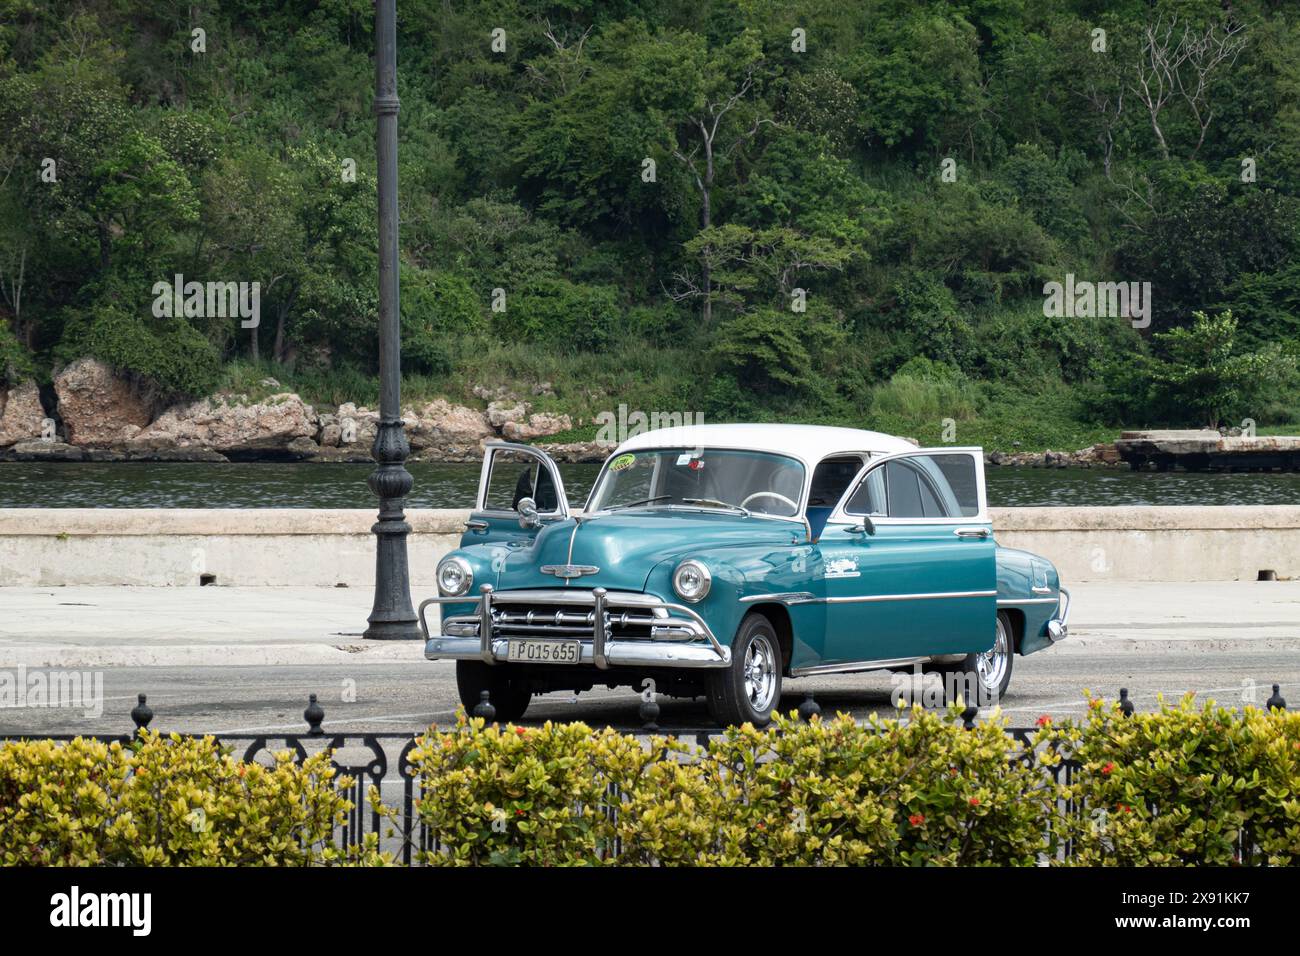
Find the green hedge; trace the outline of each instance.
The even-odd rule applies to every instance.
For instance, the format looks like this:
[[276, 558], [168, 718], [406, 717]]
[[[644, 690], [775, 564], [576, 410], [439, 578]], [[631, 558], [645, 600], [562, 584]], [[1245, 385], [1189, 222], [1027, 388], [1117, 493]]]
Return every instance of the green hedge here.
[[[911, 710], [905, 720], [870, 718], [861, 726], [846, 716], [805, 724], [779, 716], [770, 730], [732, 729], [700, 751], [672, 738], [653, 738], [648, 747], [633, 737], [572, 724], [501, 728], [463, 717], [456, 728], [428, 733], [411, 755], [425, 790], [416, 812], [443, 849], [418, 855], [425, 864], [732, 865], [1034, 865], [1042, 861], [1075, 865], [1291, 864], [1300, 854], [1300, 715], [1195, 705], [1189, 696], [1176, 706], [1126, 719], [1116, 705], [1092, 700], [1082, 721], [1044, 722], [1028, 747], [1014, 740], [999, 717], [965, 731], [955, 714]], [[1064, 759], [1078, 761], [1073, 775], [1059, 784], [1053, 772]]]
[[302, 865], [351, 861], [382, 862], [367, 847], [344, 853], [333, 845], [334, 831], [345, 822], [351, 805], [339, 792], [352, 781], [337, 778], [325, 752], [296, 763], [290, 750], [274, 754], [272, 766], [238, 760], [212, 739], [143, 733], [128, 745], [79, 738], [65, 744], [47, 740], [13, 741], [0, 745], [0, 863], [7, 865]]
[[[462, 714], [454, 726], [420, 735], [410, 755], [417, 784], [415, 812], [436, 849], [414, 849], [414, 861], [428, 865], [1038, 865], [1290, 865], [1300, 859], [1300, 714], [1197, 705], [1190, 696], [1157, 712], [1124, 717], [1115, 704], [1092, 699], [1083, 718], [1042, 724], [1027, 744], [1014, 738], [999, 715], [966, 731], [955, 709], [943, 714], [915, 708], [896, 719], [873, 716], [860, 725], [846, 715], [805, 723], [779, 715], [770, 729], [732, 728], [701, 749], [670, 737], [640, 738], [578, 724], [547, 724], [536, 728], [490, 725]], [[352, 808], [324, 752], [298, 763], [285, 751], [269, 767], [239, 761], [212, 739], [146, 734], [131, 743], [19, 741], [0, 744], [0, 863], [7, 865], [109, 864], [385, 865], [397, 857], [372, 834], [353, 850], [334, 847], [335, 832]], [[368, 800], [389, 822], [389, 838], [400, 832], [400, 808], [382, 805], [373, 786]]]
[[1261, 864], [1290, 866], [1300, 861], [1300, 714], [1247, 708], [1241, 712], [1224, 709], [1209, 701], [1198, 707], [1190, 694], [1176, 706], [1125, 718], [1116, 708], [1094, 698], [1084, 719], [1049, 727], [1040, 735], [1049, 761], [1064, 750], [1079, 764], [1070, 784], [1060, 792], [1083, 811], [1059, 819], [1060, 834], [1073, 839], [1072, 863], [1086, 865], [1153, 866]]

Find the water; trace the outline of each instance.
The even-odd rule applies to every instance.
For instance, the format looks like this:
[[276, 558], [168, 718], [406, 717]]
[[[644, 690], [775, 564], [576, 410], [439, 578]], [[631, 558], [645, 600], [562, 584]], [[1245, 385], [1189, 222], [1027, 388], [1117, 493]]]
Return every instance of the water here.
[[[0, 507], [239, 508], [374, 508], [376, 503], [364, 482], [372, 465], [335, 463], [18, 463], [0, 462]], [[991, 506], [1058, 506], [1300, 504], [1300, 473], [1160, 473], [1117, 470], [1005, 468], [988, 467], [986, 474]], [[408, 463], [416, 483], [408, 505], [419, 508], [470, 508], [480, 475], [478, 463]], [[584, 501], [600, 467], [591, 463], [560, 466], [570, 501], [577, 507]]]

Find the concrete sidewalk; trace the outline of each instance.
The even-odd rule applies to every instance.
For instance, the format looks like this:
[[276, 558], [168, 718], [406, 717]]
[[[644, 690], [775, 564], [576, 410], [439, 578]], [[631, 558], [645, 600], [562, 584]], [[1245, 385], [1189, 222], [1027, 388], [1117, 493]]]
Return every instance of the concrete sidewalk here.
[[[346, 661], [359, 664], [423, 661], [419, 642], [384, 643], [362, 639], [371, 600], [369, 589], [335, 588], [181, 587], [124, 587], [0, 588], [0, 666], [79, 668], [330, 664]], [[1153, 583], [1077, 583], [1072, 586], [1071, 637], [1052, 649], [1051, 654], [1100, 654], [1175, 651], [1300, 651], [1300, 581], [1279, 582]]]

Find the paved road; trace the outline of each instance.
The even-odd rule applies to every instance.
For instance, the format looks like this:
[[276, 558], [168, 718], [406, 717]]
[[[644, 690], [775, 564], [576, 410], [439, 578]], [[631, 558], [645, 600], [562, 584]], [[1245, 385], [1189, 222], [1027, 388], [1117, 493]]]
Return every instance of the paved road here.
[[[414, 644], [361, 640], [372, 596], [363, 589], [191, 587], [71, 587], [63, 588], [0, 588], [0, 666], [61, 667], [300, 665], [352, 662], [403, 663], [420, 657]], [[1300, 652], [1300, 581], [1259, 582], [1131, 583], [1080, 582], [1072, 584], [1071, 637], [1051, 653], [1093, 655], [1100, 653], [1251, 649]]]
[[[325, 729], [341, 732], [377, 731], [406, 732], [453, 720], [456, 701], [453, 670], [449, 663], [365, 664], [359, 662], [308, 666], [162, 668], [131, 666], [103, 671], [103, 713], [98, 718], [75, 709], [0, 709], [0, 733], [118, 733], [131, 727], [129, 713], [138, 691], [146, 691], [155, 714], [154, 729], [188, 732], [265, 733], [305, 731], [301, 716], [308, 692], [316, 692], [326, 713]], [[1164, 651], [1093, 656], [1047, 652], [1018, 660], [1011, 689], [1002, 706], [1014, 725], [1030, 725], [1042, 714], [1080, 714], [1083, 704], [1082, 687], [1113, 698], [1121, 686], [1128, 687], [1138, 708], [1155, 707], [1159, 692], [1175, 699], [1189, 689], [1231, 705], [1267, 700], [1272, 682], [1282, 683], [1282, 694], [1300, 705], [1300, 654], [1274, 651], [1222, 653]], [[797, 707], [805, 690], [812, 690], [826, 713], [844, 709], [860, 719], [870, 712], [892, 713], [890, 675], [864, 674], [788, 681], [783, 708]], [[580, 720], [595, 726], [637, 727], [639, 701], [630, 690], [598, 691], [578, 695], [554, 694], [535, 699], [524, 724], [551, 720]], [[669, 729], [708, 726], [703, 702], [662, 700], [661, 725]]]
[[[326, 726], [340, 731], [379, 730], [407, 731], [451, 720], [456, 702], [453, 668], [449, 662], [425, 662], [418, 642], [366, 642], [360, 637], [371, 596], [357, 589], [161, 588], [0, 588], [0, 733], [119, 732], [131, 727], [128, 715], [138, 692], [148, 693], [160, 729], [187, 731], [299, 731], [308, 692], [316, 692], [327, 713]], [[1018, 662], [1005, 709], [1015, 724], [1030, 724], [1041, 714], [1079, 713], [1084, 687], [1112, 696], [1126, 685], [1139, 707], [1151, 707], [1160, 691], [1174, 699], [1189, 690], [1233, 704], [1265, 701], [1274, 682], [1300, 707], [1300, 581], [1145, 584], [1081, 583], [1075, 585], [1069, 640]], [[73, 708], [3, 708], [4, 684], [20, 667], [84, 670], [102, 682], [103, 714], [96, 718]], [[782, 707], [794, 708], [805, 690], [813, 690], [825, 711], [890, 712], [893, 683], [889, 674], [863, 674], [790, 681]], [[526, 722], [553, 719], [636, 727], [638, 700], [629, 689], [536, 698]], [[663, 726], [698, 727], [708, 720], [702, 702], [663, 700]]]

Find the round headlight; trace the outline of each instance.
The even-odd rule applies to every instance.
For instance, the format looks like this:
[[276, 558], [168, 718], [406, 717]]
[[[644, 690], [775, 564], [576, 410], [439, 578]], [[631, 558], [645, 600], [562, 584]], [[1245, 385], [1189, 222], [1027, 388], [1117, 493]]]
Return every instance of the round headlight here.
[[695, 559], [688, 559], [679, 564], [673, 575], [673, 585], [676, 592], [682, 599], [692, 603], [700, 601], [708, 594], [711, 584], [711, 576], [706, 566]]
[[437, 581], [441, 595], [447, 597], [459, 596], [469, 591], [473, 581], [472, 570], [466, 560], [456, 556], [449, 556], [440, 563], [437, 569]]

